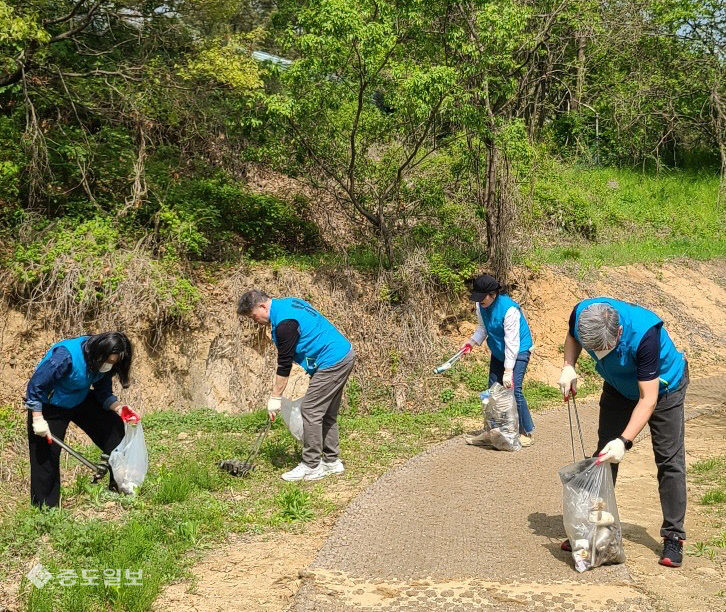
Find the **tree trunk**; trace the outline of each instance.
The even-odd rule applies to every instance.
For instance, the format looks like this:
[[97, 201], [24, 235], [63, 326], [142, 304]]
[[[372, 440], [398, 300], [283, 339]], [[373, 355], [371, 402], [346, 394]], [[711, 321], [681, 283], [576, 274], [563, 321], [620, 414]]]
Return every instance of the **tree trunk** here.
[[487, 179], [485, 208], [487, 224], [488, 256], [492, 273], [503, 285], [507, 284], [512, 264], [513, 240], [512, 233], [516, 211], [517, 188], [510, 171], [510, 165], [505, 153], [501, 152], [492, 140], [487, 145]]
[[575, 95], [571, 107], [573, 111], [578, 111], [583, 91], [585, 76], [585, 59], [586, 37], [583, 31], [576, 34], [577, 46], [577, 70]]

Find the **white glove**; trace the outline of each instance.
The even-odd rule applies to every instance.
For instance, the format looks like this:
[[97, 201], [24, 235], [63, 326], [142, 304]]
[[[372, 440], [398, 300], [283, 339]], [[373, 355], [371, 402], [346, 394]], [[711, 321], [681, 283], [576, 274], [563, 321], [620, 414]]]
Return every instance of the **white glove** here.
[[33, 415], [33, 419], [32, 423], [34, 434], [46, 438], [50, 436], [50, 432], [49, 427], [47, 421], [43, 418], [42, 413], [38, 413], [40, 416]]
[[576, 394], [577, 388], [577, 375], [573, 366], [569, 365], [564, 365], [559, 381], [559, 385], [562, 393], [565, 399], [569, 399], [570, 392], [572, 391], [573, 395]]
[[619, 463], [623, 460], [625, 453], [625, 444], [620, 438], [616, 438], [607, 443], [606, 445], [599, 454], [596, 462], [598, 465], [605, 462], [615, 463], [615, 464]]
[[270, 420], [274, 422], [276, 420], [277, 416], [281, 409], [281, 397], [277, 397], [271, 396], [268, 400], [267, 406], [268, 416]]
[[513, 370], [509, 369], [508, 369], [504, 371], [503, 378], [503, 386], [506, 388], [512, 388], [513, 386]]

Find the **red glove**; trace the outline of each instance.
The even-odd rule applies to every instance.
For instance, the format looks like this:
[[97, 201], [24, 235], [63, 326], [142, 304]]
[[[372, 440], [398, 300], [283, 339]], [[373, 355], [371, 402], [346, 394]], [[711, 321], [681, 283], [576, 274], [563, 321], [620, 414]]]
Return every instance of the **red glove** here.
[[461, 348], [462, 351], [463, 349], [463, 354], [465, 355], [470, 353], [473, 349], [473, 345], [469, 342], [466, 342]]
[[124, 422], [129, 422], [134, 424], [138, 424], [141, 420], [141, 416], [133, 410], [127, 405], [123, 405], [119, 411], [119, 415]]

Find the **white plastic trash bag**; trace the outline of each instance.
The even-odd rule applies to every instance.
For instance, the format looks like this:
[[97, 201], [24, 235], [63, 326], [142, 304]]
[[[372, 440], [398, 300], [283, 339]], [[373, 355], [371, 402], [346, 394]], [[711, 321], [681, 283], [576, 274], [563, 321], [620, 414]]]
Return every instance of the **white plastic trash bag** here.
[[143, 483], [148, 469], [148, 455], [142, 425], [125, 423], [125, 435], [120, 444], [110, 453], [109, 463], [119, 490], [126, 494], [133, 495], [138, 487]]
[[625, 559], [621, 529], [615, 496], [610, 463], [595, 464], [595, 459], [590, 458], [561, 468], [559, 474], [563, 484], [563, 519], [565, 530], [571, 545], [575, 569], [580, 572], [605, 564], [623, 563]]
[[504, 387], [498, 383], [494, 383], [488, 391], [488, 397], [485, 392], [481, 393], [485, 423], [485, 431], [489, 433], [488, 442], [498, 450], [517, 451], [522, 449], [519, 434], [519, 421], [517, 408], [513, 390]]
[[284, 421], [293, 437], [299, 441], [302, 441], [303, 437], [303, 422], [301, 412], [301, 405], [304, 398], [300, 398], [293, 401], [287, 398], [282, 398], [281, 414]]

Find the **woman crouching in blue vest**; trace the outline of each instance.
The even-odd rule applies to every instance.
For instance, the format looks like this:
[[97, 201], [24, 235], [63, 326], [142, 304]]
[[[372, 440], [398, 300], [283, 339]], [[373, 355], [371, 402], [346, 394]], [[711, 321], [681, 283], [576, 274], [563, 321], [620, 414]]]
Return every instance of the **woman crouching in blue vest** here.
[[[466, 354], [472, 351], [474, 345], [481, 345], [485, 339], [491, 352], [489, 376], [489, 387], [498, 382], [507, 388], [513, 388], [519, 417], [520, 440], [523, 447], [531, 446], [534, 426], [527, 402], [522, 391], [523, 380], [527, 369], [533, 343], [529, 326], [519, 304], [510, 297], [502, 293], [502, 287], [496, 279], [488, 274], [475, 278], [470, 299], [476, 303], [478, 325], [470, 340], [462, 346]], [[484, 443], [487, 437], [487, 431], [479, 436], [468, 438], [467, 442], [471, 444]]]
[[[112, 377], [117, 374], [123, 388], [129, 387], [129, 373], [133, 355], [131, 343], [125, 334], [118, 332], [107, 332], [101, 334], [67, 339], [54, 344], [40, 362], [28, 384], [25, 402], [28, 409], [27, 421], [31, 472], [31, 503], [35, 506], [58, 507], [60, 499], [60, 447], [52, 442], [50, 434], [63, 441], [68, 426], [71, 421], [85, 432], [104, 453], [111, 453], [124, 437], [124, 421], [138, 423], [141, 417], [129, 407], [120, 403], [112, 391]], [[110, 473], [109, 489], [117, 491], [116, 483]]]
[[[595, 362], [595, 368], [604, 380], [600, 403], [597, 451], [598, 463], [610, 462], [615, 483], [619, 464], [645, 425], [649, 424], [657, 471], [657, 476], [663, 519], [660, 533], [665, 541], [659, 564], [678, 568], [682, 562], [682, 543], [685, 539], [684, 523], [687, 499], [684, 439], [684, 401], [689, 379], [686, 359], [674, 344], [658, 315], [642, 306], [608, 297], [597, 297], [581, 301], [572, 311], [564, 349], [564, 363], [559, 384], [566, 399], [576, 392], [577, 376], [574, 367], [583, 347]], [[572, 549], [568, 540], [561, 545], [564, 551]]]

